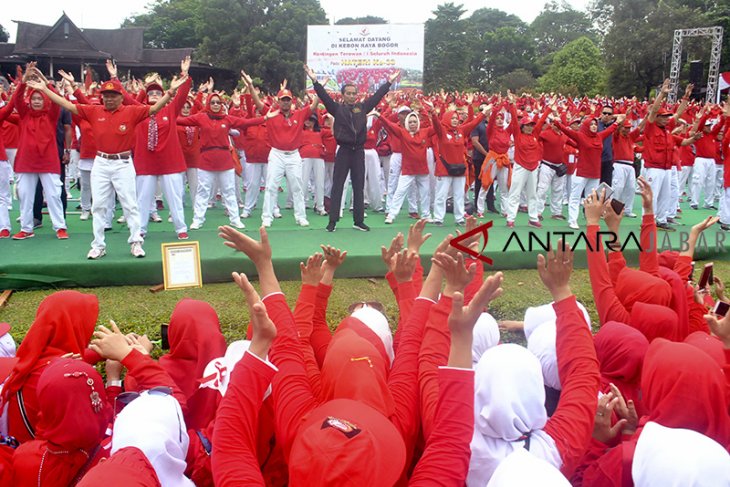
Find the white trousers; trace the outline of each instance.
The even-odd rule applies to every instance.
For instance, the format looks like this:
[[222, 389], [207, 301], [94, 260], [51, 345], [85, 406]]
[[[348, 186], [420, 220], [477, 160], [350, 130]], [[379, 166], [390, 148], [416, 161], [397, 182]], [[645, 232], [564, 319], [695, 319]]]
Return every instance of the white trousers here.
[[527, 198], [528, 212], [530, 221], [538, 221], [537, 202], [536, 194], [538, 174], [537, 170], [530, 171], [516, 163], [513, 170], [511, 185], [509, 190], [506, 213], [508, 222], [514, 222], [517, 214], [521, 195], [524, 189]]
[[430, 208], [432, 208], [434, 203], [436, 182], [435, 171], [435, 158], [433, 149], [429, 147], [426, 154], [427, 156], [427, 164], [429, 171], [429, 179], [430, 203]]
[[537, 211], [538, 215], [542, 214], [545, 208], [547, 201], [547, 194], [550, 190], [550, 207], [551, 215], [562, 215], [562, 201], [565, 182], [565, 176], [558, 177], [556, 171], [545, 164], [541, 163], [539, 168], [536, 198], [537, 200]]
[[[325, 164], [323, 159], [319, 158], [302, 158], [302, 171], [301, 180], [304, 187], [307, 187], [309, 181], [313, 176], [314, 184], [314, 206], [316, 210], [324, 211], [324, 196]], [[308, 193], [305, 197], [305, 201], [308, 200]]]
[[418, 194], [420, 198], [421, 218], [430, 219], [431, 217], [429, 207], [430, 196], [429, 195], [429, 175], [400, 175], [397, 181], [397, 188], [393, 197], [392, 204], [387, 214], [393, 219], [398, 215], [407, 195], [414, 187], [418, 187]]
[[131, 158], [123, 160], [114, 160], [96, 156], [91, 172], [92, 208], [94, 239], [92, 243], [92, 248], [102, 249], [106, 248], [104, 230], [108, 218], [109, 206], [112, 205], [115, 192], [123, 210], [130, 233], [128, 243], [143, 242], [140, 231], [140, 216], [137, 204], [136, 189], [136, 175], [133, 163]]
[[191, 207], [194, 208], [195, 206], [195, 201], [197, 193], [198, 181], [198, 168], [187, 168], [186, 173], [185, 173], [190, 195], [191, 203]]
[[368, 202], [370, 208], [377, 211], [382, 209], [382, 196], [383, 192], [381, 186], [382, 172], [380, 159], [375, 149], [368, 149], [364, 151], [365, 173], [364, 199]]
[[626, 215], [633, 213], [633, 207], [635, 196], [636, 177], [634, 167], [624, 164], [618, 163], [614, 163], [613, 168], [612, 184], [611, 185], [614, 191], [613, 198], [625, 204], [623, 213]]
[[730, 224], [730, 188], [725, 188], [723, 192], [723, 196], [720, 201], [719, 211], [720, 223], [725, 224]]
[[677, 214], [677, 210], [679, 206], [679, 174], [675, 165], [670, 169], [670, 196], [668, 212], [668, 218], [675, 218]]
[[260, 192], [261, 185], [260, 182], [262, 177], [266, 177], [267, 163], [248, 163], [247, 165], [251, 180], [251, 182], [247, 191], [244, 206], [244, 212], [250, 214], [256, 206]]
[[670, 213], [671, 201], [671, 170], [652, 168], [646, 168], [646, 178], [653, 191], [653, 204], [656, 221], [662, 224], [666, 223]]
[[453, 194], [453, 199], [454, 217], [456, 222], [462, 222], [465, 218], [464, 212], [465, 194], [465, 189], [466, 176], [460, 176], [456, 177], [448, 176], [440, 176], [436, 178], [436, 193], [433, 212], [435, 221], [443, 222], [446, 214], [446, 203], [450, 190]]
[[325, 162], [325, 184], [324, 189], [325, 195], [329, 198], [331, 197], [331, 193], [333, 182], [334, 162]]
[[12, 204], [12, 199], [10, 187], [10, 179], [12, 176], [12, 169], [10, 163], [5, 160], [0, 160], [0, 230], [11, 230], [11, 224], [9, 214]]
[[17, 173], [17, 181], [20, 204], [21, 230], [28, 233], [33, 233], [33, 207], [37, 183], [40, 180], [47, 205], [52, 222], [54, 230], [65, 229], [66, 225], [61, 200], [61, 196], [62, 182], [59, 174], [51, 173]]
[[687, 187], [688, 184], [691, 180], [692, 175], [693, 171], [693, 166], [682, 166], [681, 174], [680, 172], [679, 177], [679, 186], [680, 196], [683, 194], [691, 194], [691, 189]]
[[272, 148], [269, 154], [266, 188], [264, 199], [262, 215], [262, 221], [270, 223], [273, 219], [273, 211], [276, 206], [278, 198], [278, 189], [283, 178], [286, 177], [287, 182], [287, 186], [291, 189], [294, 207], [294, 214], [296, 222], [306, 219], [306, 212], [305, 208], [301, 177], [302, 171], [302, 159], [297, 150], [289, 153]]
[[[174, 227], [177, 234], [187, 232], [187, 226], [185, 222], [183, 205], [184, 185], [184, 172], [161, 175], [138, 175], [136, 182], [138, 201], [138, 206], [140, 209], [149, 208], [154, 205], [156, 188], [158, 183], [160, 184], [172, 218]], [[151, 211], [141, 211], [141, 229], [142, 233], [146, 234]]]
[[581, 196], [584, 191], [586, 196], [599, 186], [600, 182], [600, 178], [586, 178], [574, 174], [571, 179], [571, 190], [569, 204], [569, 215], [568, 219], [570, 225], [577, 225], [577, 221], [581, 202]]
[[716, 170], [714, 159], [697, 157], [693, 166], [691, 184], [691, 204], [700, 206], [700, 194], [704, 192], [704, 206], [712, 206], [714, 202], [714, 197]]
[[[396, 191], [401, 173], [402, 157], [402, 153], [393, 153], [390, 158], [390, 165], [389, 170], [386, 203], [386, 212], [390, 213], [390, 209]], [[417, 192], [416, 185], [414, 185], [407, 195], [409, 204], [409, 213], [415, 213], [418, 211], [417, 204]]]
[[198, 169], [198, 185], [195, 200], [193, 223], [199, 226], [203, 225], [208, 207], [208, 202], [210, 198], [214, 187], [219, 188], [224, 206], [227, 210], [230, 223], [234, 225], [240, 225], [240, 220], [235, 192], [235, 171], [232, 169], [221, 171], [210, 171], [202, 169]]
[[720, 164], [716, 164], [715, 183], [715, 187], [714, 198], [717, 199], [721, 198], [724, 193], [724, 166]]
[[390, 162], [391, 156], [390, 155], [386, 156], [378, 156], [381, 164], [381, 182], [380, 180], [381, 188], [381, 195], [387, 194], [388, 190], [388, 181], [390, 166]]

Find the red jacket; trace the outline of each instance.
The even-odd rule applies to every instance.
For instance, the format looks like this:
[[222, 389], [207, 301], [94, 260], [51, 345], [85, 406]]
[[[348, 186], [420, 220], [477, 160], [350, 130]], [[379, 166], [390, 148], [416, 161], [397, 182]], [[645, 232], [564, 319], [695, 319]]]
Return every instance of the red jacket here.
[[616, 130], [617, 124], [613, 124], [602, 131], [595, 133], [590, 132], [589, 125], [593, 119], [588, 118], [582, 123], [579, 131], [575, 131], [557, 120], [556, 123], [566, 135], [577, 143], [578, 147], [577, 171], [576, 172], [577, 176], [594, 179], [600, 178], [601, 164], [601, 157], [603, 149], [603, 143], [604, 139], [612, 134]]
[[443, 158], [448, 164], [461, 165], [466, 164], [466, 144], [472, 131], [484, 118], [483, 114], [480, 114], [472, 120], [459, 126], [455, 127], [451, 127], [451, 118], [455, 112], [447, 111], [440, 121], [435, 113], [432, 116], [432, 122], [438, 141], [438, 151], [435, 166], [435, 175], [439, 177], [449, 176], [448, 171], [440, 159]]
[[673, 162], [675, 140], [671, 133], [671, 128], [668, 124], [665, 128], [660, 128], [657, 124], [647, 121], [644, 132], [643, 155], [645, 168], [671, 169]]
[[434, 127], [420, 129], [417, 133], [412, 134], [402, 127], [386, 119], [381, 117], [384, 127], [393, 137], [401, 142], [402, 159], [401, 172], [402, 175], [425, 175], [429, 174], [427, 159], [427, 151], [429, 140], [435, 133]]
[[628, 136], [624, 136], [619, 133], [615, 134], [612, 140], [614, 161], [623, 161], [634, 162], [634, 150], [636, 141], [640, 135], [640, 131], [638, 128], [631, 131]]
[[187, 168], [198, 168], [200, 164], [200, 159], [201, 155], [200, 150], [200, 129], [197, 127], [186, 127], [178, 125], [177, 128], [177, 133], [179, 142], [185, 161]]
[[311, 114], [311, 104], [299, 110], [291, 112], [290, 117], [286, 117], [281, 113], [275, 117], [270, 119], [266, 123], [270, 146], [275, 149], [283, 151], [291, 151], [298, 150], [301, 145], [301, 137], [304, 127], [304, 122]]
[[543, 160], [553, 164], [560, 164], [564, 163], [564, 147], [568, 139], [568, 138], [563, 132], [557, 132], [550, 127], [548, 127], [540, 133], [539, 138], [542, 143], [543, 149]]
[[15, 160], [14, 170], [18, 173], [53, 173], [60, 174], [60, 163], [56, 139], [56, 131], [58, 119], [60, 115], [60, 107], [51, 101], [45, 95], [41, 94], [44, 100], [44, 107], [40, 110], [33, 110], [30, 106], [30, 102], [26, 102], [24, 97], [26, 86], [23, 82], [18, 88], [14, 100], [14, 105], [20, 117], [20, 135], [18, 149]]
[[495, 107], [492, 112], [487, 127], [487, 137], [490, 151], [493, 151], [498, 154], [505, 154], [509, 151], [510, 145], [510, 132], [504, 128], [504, 126], [497, 127], [495, 122], [498, 114], [501, 110], [502, 106], [498, 107]]
[[515, 141], [515, 151], [514, 156], [515, 162], [524, 168], [530, 171], [534, 171], [538, 166], [542, 158], [542, 147], [538, 139], [544, 124], [550, 112], [547, 109], [542, 115], [535, 125], [532, 133], [528, 135], [521, 131], [515, 105], [511, 104], [510, 111], [512, 116], [509, 128]]
[[316, 132], [312, 130], [304, 130], [301, 135], [301, 145], [299, 149], [300, 156], [304, 158], [322, 159], [324, 155], [324, 146], [321, 132]]

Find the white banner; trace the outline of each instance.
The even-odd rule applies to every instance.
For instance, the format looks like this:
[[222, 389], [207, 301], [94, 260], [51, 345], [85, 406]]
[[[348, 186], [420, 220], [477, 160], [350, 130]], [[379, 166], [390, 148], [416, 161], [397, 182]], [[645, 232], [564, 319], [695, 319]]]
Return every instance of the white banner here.
[[[324, 77], [330, 77], [329, 88], [337, 90], [345, 83], [355, 84], [360, 92], [373, 92], [382, 84], [391, 73], [401, 69], [401, 75], [393, 89], [423, 89], [424, 41], [424, 24], [383, 24], [381, 25], [354, 25], [308, 26], [307, 63], [317, 74], [321, 82]], [[309, 89], [312, 83], [307, 79]]]

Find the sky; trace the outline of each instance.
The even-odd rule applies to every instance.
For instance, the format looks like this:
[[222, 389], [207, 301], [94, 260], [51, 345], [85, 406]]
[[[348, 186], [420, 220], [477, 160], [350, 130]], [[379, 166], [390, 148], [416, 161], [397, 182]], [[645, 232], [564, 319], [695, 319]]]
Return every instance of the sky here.
[[[0, 10], [0, 25], [10, 32], [10, 43], [15, 41], [16, 24], [11, 20], [18, 20], [51, 26], [59, 18], [63, 11], [81, 28], [117, 28], [125, 18], [144, 11], [150, 0], [118, 0], [109, 2], [69, 0], [3, 0]], [[439, 5], [448, 0], [367, 0], [363, 1], [319, 0], [331, 22], [344, 17], [358, 17], [368, 15], [382, 16], [392, 23], [422, 23], [432, 16], [431, 12]], [[451, 0], [455, 3], [462, 3], [469, 12], [482, 7], [496, 8], [518, 16], [526, 22], [531, 22], [542, 10], [545, 0], [518, 0], [510, 2], [490, 0]], [[567, 0], [575, 9], [584, 10], [590, 0]]]

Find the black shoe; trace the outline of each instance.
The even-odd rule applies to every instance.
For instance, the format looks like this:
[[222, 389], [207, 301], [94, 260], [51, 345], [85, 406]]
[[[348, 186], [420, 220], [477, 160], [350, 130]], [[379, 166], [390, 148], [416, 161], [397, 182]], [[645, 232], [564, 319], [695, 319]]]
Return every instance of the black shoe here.
[[698, 210], [698, 205], [690, 205], [690, 208], [694, 210]]
[[366, 232], [370, 231], [370, 227], [368, 226], [364, 223], [360, 223], [358, 224], [354, 224], [353, 227], [355, 229]]
[[33, 223], [33, 227], [34, 229], [41, 228], [43, 225], [42, 220], [36, 219], [34, 217]]
[[730, 231], [730, 224], [725, 224], [721, 223], [720, 225], [720, 229], [724, 231]]
[[326, 229], [326, 231], [330, 232], [334, 232], [336, 227], [336, 223], [334, 221], [330, 221], [327, 226]]
[[488, 207], [487, 210], [488, 213], [499, 214], [499, 213], [496, 208], [492, 207]]
[[678, 223], [674, 218], [670, 217], [667, 218], [667, 223], [673, 225], [679, 224]]
[[112, 231], [114, 229], [111, 227], [105, 227], [104, 230], [104, 232]]
[[671, 226], [667, 223], [658, 223], [656, 224], [657, 228], [658, 228], [668, 232], [674, 232], [677, 230]]

